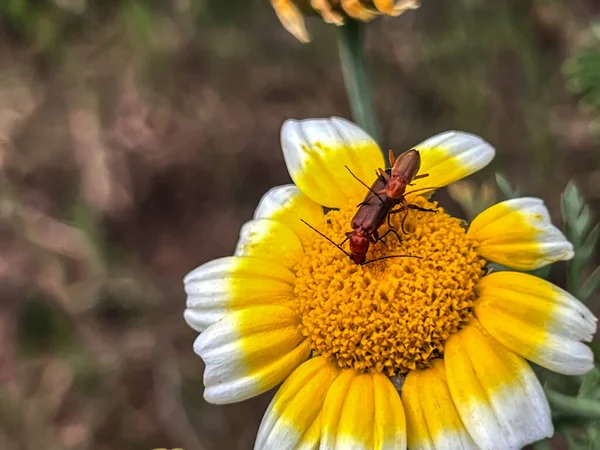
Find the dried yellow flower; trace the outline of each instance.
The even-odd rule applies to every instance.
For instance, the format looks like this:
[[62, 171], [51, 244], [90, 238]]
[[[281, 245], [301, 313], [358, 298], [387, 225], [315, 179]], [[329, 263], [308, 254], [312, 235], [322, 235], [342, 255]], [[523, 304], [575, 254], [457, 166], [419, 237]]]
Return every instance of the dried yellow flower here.
[[309, 42], [310, 38], [305, 25], [303, 13], [308, 14], [316, 12], [326, 22], [341, 26], [348, 17], [364, 22], [370, 21], [379, 15], [397, 16], [410, 9], [417, 9], [420, 5], [420, 0], [318, 0], [270, 0], [272, 5], [284, 27], [301, 42]]

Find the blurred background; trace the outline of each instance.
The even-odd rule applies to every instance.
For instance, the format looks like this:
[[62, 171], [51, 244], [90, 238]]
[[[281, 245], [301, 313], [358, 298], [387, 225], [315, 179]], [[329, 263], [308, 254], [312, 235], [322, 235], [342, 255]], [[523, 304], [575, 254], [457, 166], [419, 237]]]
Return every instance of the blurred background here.
[[[272, 186], [290, 182], [279, 147], [279, 128], [286, 118], [350, 116], [337, 56], [335, 27], [315, 19], [307, 21], [313, 43], [302, 45], [282, 28], [267, 0], [0, 0], [0, 449], [148, 449], [158, 447], [194, 449], [250, 449], [270, 394], [236, 405], [217, 407], [203, 402], [202, 361], [191, 351], [195, 333], [184, 324], [182, 276], [202, 262], [233, 253], [241, 224], [250, 219], [261, 196]], [[479, 134], [498, 148], [494, 165], [472, 178], [489, 199], [496, 197], [492, 174], [499, 170], [525, 194], [544, 197], [558, 223], [560, 193], [572, 178], [596, 212], [600, 204], [600, 161], [597, 120], [600, 106], [600, 27], [600, 4], [594, 0], [424, 0], [421, 8], [395, 19], [378, 19], [368, 27], [366, 49], [383, 147], [402, 151], [438, 132], [454, 128]], [[438, 195], [454, 214], [461, 215], [460, 205], [443, 192]]]

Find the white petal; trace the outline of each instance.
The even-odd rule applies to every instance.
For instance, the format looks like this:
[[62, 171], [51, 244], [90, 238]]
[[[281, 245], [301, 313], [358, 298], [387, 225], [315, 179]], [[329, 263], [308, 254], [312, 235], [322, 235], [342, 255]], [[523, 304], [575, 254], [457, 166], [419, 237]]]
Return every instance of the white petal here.
[[280, 388], [268, 408], [261, 423], [255, 443], [255, 450], [272, 450], [310, 448], [318, 448], [320, 437], [320, 415], [327, 391], [337, 376], [339, 371], [335, 363], [319, 356], [306, 361], [292, 373]]
[[451, 336], [446, 343], [444, 359], [449, 388], [456, 407], [467, 430], [477, 445], [483, 449], [496, 450], [520, 450], [523, 446], [553, 435], [553, 428], [549, 406], [543, 390], [534, 373], [525, 360], [505, 348], [488, 334], [474, 318], [469, 325], [459, 332]]
[[265, 392], [280, 383], [309, 356], [310, 348], [300, 329], [300, 319], [292, 310], [279, 306], [258, 306], [229, 314], [210, 327], [197, 338], [194, 344], [194, 351], [204, 360], [206, 367], [204, 374], [205, 398], [208, 402], [219, 404], [238, 402]]
[[552, 225], [549, 213], [542, 200], [537, 198], [516, 198], [499, 203], [484, 211], [475, 218], [469, 227], [468, 236], [476, 242], [476, 249], [483, 257], [497, 263], [520, 270], [532, 270], [560, 260], [570, 260], [573, 256], [573, 246], [556, 227]]
[[591, 349], [580, 341], [591, 341], [597, 327], [597, 320], [588, 308], [567, 292], [544, 280], [531, 275], [515, 272], [504, 271], [491, 274], [483, 278], [476, 287], [479, 298], [475, 305], [475, 313], [486, 330], [503, 345], [519, 355], [553, 371], [570, 375], [583, 374], [592, 369], [594, 361]]
[[293, 291], [295, 280], [295, 276], [284, 267], [273, 261], [250, 257], [226, 257], [210, 261], [193, 270], [184, 278], [185, 290], [187, 294], [187, 308], [184, 314], [185, 321], [197, 331], [202, 331], [222, 318], [228, 313], [250, 307], [267, 304], [289, 306], [293, 306], [296, 301]]
[[421, 166], [419, 174], [428, 173], [427, 177], [412, 181], [410, 191], [425, 189], [418, 194], [423, 194], [429, 186], [433, 189], [443, 187], [468, 176], [481, 169], [491, 162], [495, 154], [494, 148], [481, 138], [475, 135], [458, 131], [447, 131], [432, 137], [414, 147], [419, 152], [421, 159]]

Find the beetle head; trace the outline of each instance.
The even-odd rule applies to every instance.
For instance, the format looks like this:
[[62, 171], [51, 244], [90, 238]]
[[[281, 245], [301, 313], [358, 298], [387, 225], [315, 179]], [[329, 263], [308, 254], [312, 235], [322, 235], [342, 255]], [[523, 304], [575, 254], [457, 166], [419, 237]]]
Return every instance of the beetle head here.
[[365, 233], [362, 229], [358, 228], [349, 234], [349, 243], [351, 255], [350, 256], [353, 261], [357, 264], [361, 264], [365, 261], [367, 252], [370, 244], [369, 240]]

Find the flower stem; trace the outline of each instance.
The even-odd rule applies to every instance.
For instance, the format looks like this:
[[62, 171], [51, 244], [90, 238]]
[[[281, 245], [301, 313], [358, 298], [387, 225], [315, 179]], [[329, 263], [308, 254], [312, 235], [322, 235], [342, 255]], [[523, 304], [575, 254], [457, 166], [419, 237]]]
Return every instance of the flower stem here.
[[550, 389], [545, 389], [546, 395], [551, 406], [554, 411], [566, 416], [574, 417], [597, 420], [600, 419], [600, 403], [592, 400], [566, 395]]
[[363, 49], [364, 33], [364, 25], [360, 22], [354, 20], [348, 19], [347, 23], [338, 29], [338, 44], [340, 59], [346, 90], [354, 120], [368, 133], [378, 142], [378, 136], [369, 83], [367, 74], [365, 69]]

